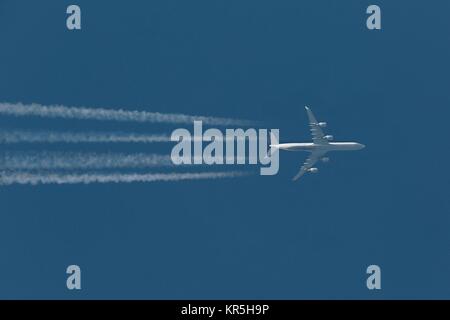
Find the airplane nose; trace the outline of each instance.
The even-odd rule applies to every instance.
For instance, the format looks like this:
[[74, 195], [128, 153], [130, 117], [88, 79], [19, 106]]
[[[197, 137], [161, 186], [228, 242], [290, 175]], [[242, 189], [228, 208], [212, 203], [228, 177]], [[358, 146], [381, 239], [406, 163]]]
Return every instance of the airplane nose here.
[[361, 149], [365, 148], [365, 145], [363, 144], [359, 144], [361, 148]]

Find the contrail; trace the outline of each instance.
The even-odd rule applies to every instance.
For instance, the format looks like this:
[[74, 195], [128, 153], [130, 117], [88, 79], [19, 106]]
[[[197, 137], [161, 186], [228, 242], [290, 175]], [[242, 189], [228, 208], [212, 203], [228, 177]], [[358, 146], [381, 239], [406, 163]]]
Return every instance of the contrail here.
[[161, 123], [182, 124], [192, 123], [195, 120], [201, 121], [205, 124], [210, 125], [217, 125], [222, 126], [233, 125], [248, 126], [255, 123], [251, 121], [237, 119], [213, 117], [197, 116], [181, 114], [166, 114], [154, 112], [138, 111], [131, 111], [120, 109], [89, 108], [83, 107], [71, 107], [60, 105], [54, 105], [46, 106], [34, 103], [26, 105], [21, 103], [0, 103], [0, 114], [15, 116], [32, 116], [53, 118], [76, 119], [84, 119], [113, 121], [136, 122]]
[[[168, 134], [145, 134], [118, 132], [68, 132], [46, 131], [34, 131], [18, 130], [8, 131], [0, 130], [0, 144], [34, 143], [71, 143], [75, 144], [80, 143], [148, 143], [169, 142], [173, 142]], [[231, 140], [235, 141], [236, 137], [224, 137], [222, 138], [216, 138], [216, 140], [221, 141]], [[202, 141], [203, 137], [193, 137], [186, 139], [193, 141]], [[245, 140], [253, 140], [252, 138], [248, 138]]]
[[66, 132], [44, 131], [39, 131], [35, 132], [31, 131], [13, 130], [15, 131], [0, 131], [0, 143], [6, 144], [23, 143], [145, 143], [166, 142], [170, 142], [170, 136], [161, 134], [160, 135], [131, 133], [113, 132], [106, 133], [98, 132]]
[[[43, 151], [39, 152], [25, 151], [5, 151], [0, 153], [0, 170], [50, 170], [63, 169], [67, 170], [84, 169], [132, 168], [163, 167], [168, 167], [175, 166], [170, 156], [166, 155], [139, 153], [126, 154], [124, 153], [101, 153], [61, 152], [55, 151], [49, 152]], [[226, 157], [223, 161], [231, 163], [245, 163], [249, 159], [245, 157]], [[203, 158], [191, 157], [193, 163], [199, 162], [202, 163]]]
[[7, 152], [0, 152], [0, 170], [17, 170], [56, 169], [93, 169], [116, 168], [137, 168], [174, 166], [169, 155], [165, 155], [138, 153], [131, 154], [115, 153], [86, 153], [64, 152]]
[[0, 172], [0, 185], [7, 186], [5, 185], [22, 184], [32, 185], [47, 184], [80, 184], [103, 183], [128, 183], [139, 182], [143, 183], [147, 182], [166, 181], [198, 180], [209, 179], [231, 178], [244, 176], [249, 174], [246, 172], [213, 172], [191, 173], [161, 173], [139, 174], [121, 174], [117, 173], [113, 174], [104, 174], [100, 173], [94, 174], [43, 174], [21, 173], [16, 173]]

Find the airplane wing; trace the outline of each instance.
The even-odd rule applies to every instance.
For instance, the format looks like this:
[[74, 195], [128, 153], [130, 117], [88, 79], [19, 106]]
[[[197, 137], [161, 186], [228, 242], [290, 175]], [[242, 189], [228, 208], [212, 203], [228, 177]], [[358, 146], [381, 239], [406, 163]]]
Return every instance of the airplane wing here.
[[326, 151], [312, 151], [300, 169], [296, 176], [293, 177], [293, 181], [297, 180], [308, 171], [308, 169], [312, 168], [317, 161], [323, 156], [326, 154]]
[[309, 121], [310, 130], [312, 135], [312, 139], [314, 143], [319, 144], [328, 144], [328, 140], [324, 138], [324, 134], [314, 115], [311, 110], [307, 107], [305, 106], [307, 113]]

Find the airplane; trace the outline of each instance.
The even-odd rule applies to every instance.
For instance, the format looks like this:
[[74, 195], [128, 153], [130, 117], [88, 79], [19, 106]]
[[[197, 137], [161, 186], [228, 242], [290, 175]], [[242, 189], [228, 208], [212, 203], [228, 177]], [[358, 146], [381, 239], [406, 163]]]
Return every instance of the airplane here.
[[331, 158], [324, 156], [331, 151], [350, 151], [359, 150], [365, 148], [365, 145], [357, 142], [333, 142], [333, 135], [325, 135], [321, 129], [327, 126], [327, 122], [318, 122], [310, 109], [306, 105], [305, 107], [309, 121], [309, 125], [312, 136], [312, 143], [279, 143], [277, 137], [271, 132], [270, 138], [271, 137], [269, 153], [272, 154], [278, 150], [297, 151], [307, 151], [311, 153], [302, 166], [297, 174], [293, 177], [293, 181], [297, 180], [306, 173], [316, 173], [320, 170], [314, 166], [317, 161], [328, 162]]

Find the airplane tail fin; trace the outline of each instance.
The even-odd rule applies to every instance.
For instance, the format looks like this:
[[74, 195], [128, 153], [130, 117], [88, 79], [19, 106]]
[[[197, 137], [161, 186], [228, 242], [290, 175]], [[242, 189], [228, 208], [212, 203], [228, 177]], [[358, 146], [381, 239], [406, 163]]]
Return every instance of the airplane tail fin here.
[[272, 156], [275, 152], [279, 150], [278, 144], [279, 145], [278, 137], [271, 131], [270, 134], [270, 139], [269, 150], [267, 156]]

